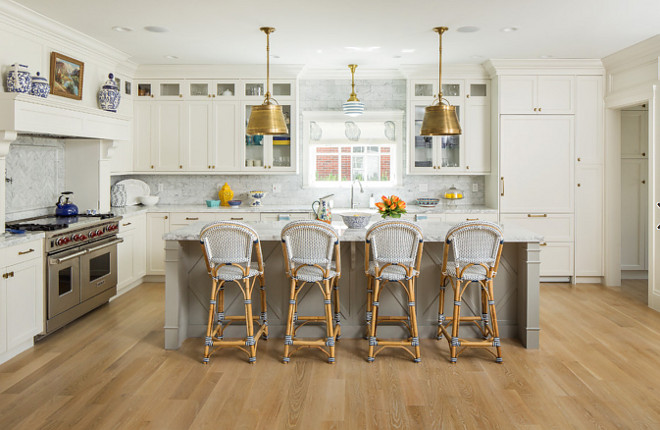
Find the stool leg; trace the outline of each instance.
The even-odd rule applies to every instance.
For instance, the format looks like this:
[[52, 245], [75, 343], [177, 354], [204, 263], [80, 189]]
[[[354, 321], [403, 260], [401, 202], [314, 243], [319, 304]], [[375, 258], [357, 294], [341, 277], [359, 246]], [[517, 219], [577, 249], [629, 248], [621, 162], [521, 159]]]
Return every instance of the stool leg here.
[[246, 345], [249, 349], [250, 355], [248, 359], [249, 363], [254, 363], [256, 360], [256, 352], [254, 335], [253, 318], [252, 311], [251, 294], [252, 290], [250, 287], [250, 279], [246, 278], [244, 281], [245, 285], [244, 294], [245, 314], [246, 326]]
[[283, 362], [286, 363], [290, 362], [289, 351], [291, 346], [293, 342], [293, 316], [295, 308], [295, 300], [296, 282], [293, 278], [290, 281], [290, 294], [289, 307], [287, 317], [287, 321], [284, 345], [285, 343], [284, 351], [284, 355]]
[[501, 347], [500, 342], [498, 325], [495, 306], [494, 299], [493, 287], [493, 283], [492, 279], [487, 281], [488, 293], [488, 302], [490, 309], [491, 324], [493, 335], [493, 344], [496, 348], [497, 353], [496, 362], [502, 363], [503, 361], [501, 354]]
[[456, 280], [454, 287], [454, 303], [452, 325], [452, 337], [450, 345], [450, 363], [457, 363], [457, 354], [458, 346], [460, 346], [458, 335], [460, 322], [461, 291], [461, 280]]
[[269, 330], [267, 318], [267, 304], [265, 286], [265, 278], [263, 275], [259, 277], [260, 287], [260, 293], [261, 315], [261, 321], [265, 328], [262, 337], [264, 340], [268, 340]]
[[335, 360], [335, 331], [333, 327], [332, 302], [332, 285], [331, 281], [326, 279], [323, 283], [324, 306], [326, 318], [326, 345], [329, 349], [329, 355], [328, 362], [334, 364]]
[[370, 330], [372, 318], [372, 314], [373, 284], [373, 278], [369, 275], [367, 275], [367, 287], [366, 310], [366, 323], [365, 340], [370, 336]]
[[439, 341], [443, 336], [442, 331], [440, 327], [444, 324], [444, 318], [445, 320], [444, 314], [445, 298], [446, 282], [447, 280], [445, 274], [441, 275], [439, 298], [438, 315], [438, 328], [436, 337]]
[[377, 279], [373, 279], [373, 284], [372, 309], [372, 322], [369, 328], [369, 350], [367, 360], [370, 363], [374, 361], [374, 349], [377, 344], [377, 339], [376, 335], [377, 323], [380, 289], [380, 281]]
[[415, 278], [413, 278], [408, 280], [409, 302], [409, 310], [411, 325], [412, 345], [414, 349], [415, 353], [415, 357], [413, 361], [417, 363], [421, 362], [420, 348], [419, 343], [419, 336], [418, 331], [416, 314], [415, 293]]
[[209, 309], [209, 314], [205, 342], [205, 348], [204, 352], [203, 363], [206, 364], [209, 362], [210, 348], [213, 342], [212, 341], [213, 323], [215, 311], [216, 294], [217, 286], [217, 281], [213, 278], [212, 285], [212, 289], [210, 302]]
[[218, 319], [217, 336], [219, 339], [223, 339], [224, 328], [224, 324], [221, 322], [224, 318], [224, 287], [225, 282], [221, 281], [217, 290], [217, 301], [216, 310]]
[[481, 281], [479, 281], [480, 286], [481, 300], [481, 311], [483, 338], [487, 340], [490, 334], [491, 334], [491, 330], [489, 326], [489, 319], [488, 300], [487, 285]]
[[339, 280], [336, 276], [332, 282], [333, 287], [334, 299], [334, 306], [335, 328], [335, 336], [336, 340], [339, 340], [341, 336], [341, 318], [340, 314], [341, 310], [340, 303], [339, 288], [338, 284]]

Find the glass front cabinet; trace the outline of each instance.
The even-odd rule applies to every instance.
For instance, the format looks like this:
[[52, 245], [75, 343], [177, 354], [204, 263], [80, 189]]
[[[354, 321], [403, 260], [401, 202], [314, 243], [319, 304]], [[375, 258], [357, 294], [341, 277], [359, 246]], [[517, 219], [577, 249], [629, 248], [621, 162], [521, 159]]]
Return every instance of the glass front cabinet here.
[[293, 103], [281, 103], [282, 108], [285, 121], [290, 133], [283, 135], [249, 135], [245, 132], [248, 123], [252, 108], [256, 103], [245, 102], [242, 111], [244, 113], [243, 120], [243, 170], [251, 172], [267, 173], [274, 172], [296, 172], [295, 129], [292, 119], [295, 111]]
[[433, 104], [433, 97], [437, 92], [437, 81], [416, 80], [410, 82], [410, 138], [408, 171], [412, 174], [480, 174], [490, 171], [490, 109], [489, 84], [485, 81], [476, 82], [459, 80], [444, 80], [443, 85], [443, 96], [451, 105], [455, 106], [462, 131], [462, 135], [452, 136], [421, 136], [421, 129], [426, 106]]

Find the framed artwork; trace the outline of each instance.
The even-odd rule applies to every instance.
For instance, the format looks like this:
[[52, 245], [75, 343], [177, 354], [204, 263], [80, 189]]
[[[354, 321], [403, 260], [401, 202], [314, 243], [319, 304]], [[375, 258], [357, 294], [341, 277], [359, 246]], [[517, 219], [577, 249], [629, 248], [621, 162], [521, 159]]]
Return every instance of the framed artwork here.
[[127, 95], [131, 95], [131, 82], [129, 81], [125, 81], [125, 94]]
[[83, 80], [84, 70], [84, 63], [56, 52], [51, 52], [50, 76], [51, 94], [78, 100], [82, 99]]

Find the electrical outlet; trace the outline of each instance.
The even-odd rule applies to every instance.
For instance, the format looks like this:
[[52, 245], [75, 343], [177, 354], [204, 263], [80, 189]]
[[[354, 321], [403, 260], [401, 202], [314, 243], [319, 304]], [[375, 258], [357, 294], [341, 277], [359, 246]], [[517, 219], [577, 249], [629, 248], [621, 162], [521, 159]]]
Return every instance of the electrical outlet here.
[[164, 188], [162, 183], [158, 183], [157, 186], [157, 191], [162, 193]]
[[272, 191], [275, 193], [280, 193], [282, 190], [282, 185], [279, 183], [273, 183], [272, 186]]
[[472, 192], [477, 192], [479, 191], [479, 187], [478, 183], [473, 183], [472, 188]]
[[428, 190], [428, 184], [424, 183], [420, 184], [419, 185], [419, 191], [422, 192], [427, 192]]

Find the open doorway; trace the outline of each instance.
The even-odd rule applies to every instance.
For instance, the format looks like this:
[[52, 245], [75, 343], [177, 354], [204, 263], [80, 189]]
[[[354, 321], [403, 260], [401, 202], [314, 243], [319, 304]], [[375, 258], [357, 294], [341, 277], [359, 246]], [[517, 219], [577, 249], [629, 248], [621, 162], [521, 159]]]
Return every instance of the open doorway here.
[[649, 202], [648, 197], [649, 175], [649, 152], [648, 123], [649, 119], [648, 108], [646, 103], [625, 108], [620, 111], [621, 117], [621, 251], [621, 272], [622, 290], [647, 304], [648, 294], [648, 271], [649, 267], [648, 238], [648, 222]]

